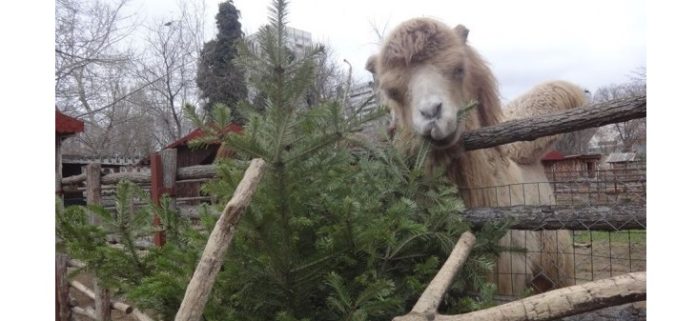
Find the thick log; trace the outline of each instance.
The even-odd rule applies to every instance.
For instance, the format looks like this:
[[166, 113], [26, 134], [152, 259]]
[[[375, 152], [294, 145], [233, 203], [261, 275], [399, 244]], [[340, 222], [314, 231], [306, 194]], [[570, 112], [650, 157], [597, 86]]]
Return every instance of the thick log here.
[[116, 310], [118, 310], [126, 314], [129, 314], [133, 312], [134, 308], [131, 306], [125, 303], [116, 301], [112, 301], [111, 303], [111, 307]]
[[646, 300], [646, 272], [636, 272], [618, 276], [555, 290], [494, 307], [464, 314], [454, 315], [424, 314], [413, 311], [406, 315], [395, 317], [393, 321], [524, 321], [528, 320], [535, 321], [542, 321], [553, 320], [563, 317], [628, 303]]
[[204, 178], [211, 178], [215, 177], [217, 173], [215, 165], [197, 165], [193, 166], [179, 168], [177, 170], [177, 174], [176, 179], [179, 180], [197, 179]]
[[553, 320], [563, 317], [592, 311], [607, 307], [646, 300], [646, 272], [634, 272], [589, 283], [558, 289], [495, 307], [459, 315], [441, 315], [436, 317], [434, 321], [518, 321], [529, 320], [538, 321]]
[[[112, 173], [104, 175], [101, 179], [102, 184], [116, 184], [122, 180], [129, 180], [135, 183], [150, 183], [150, 175], [149, 171], [142, 171], [140, 172], [126, 172]], [[86, 174], [80, 174], [63, 178], [60, 182], [64, 185], [72, 185], [80, 183], [86, 181]]]
[[63, 253], [56, 253], [55, 269], [56, 305], [56, 321], [70, 321], [70, 308], [69, 287], [67, 275], [68, 261], [68, 256]]
[[68, 185], [77, 184], [85, 181], [86, 179], [86, 174], [82, 173], [84, 174], [80, 174], [62, 178], [60, 182], [64, 185]]
[[476, 238], [472, 233], [467, 231], [461, 235], [450, 255], [446, 261], [424, 291], [417, 302], [413, 307], [412, 312], [423, 314], [432, 314], [436, 313], [438, 307], [445, 293], [451, 284], [453, 279], [460, 270], [467, 258], [475, 242]]
[[[194, 180], [214, 178], [217, 175], [215, 165], [196, 165], [182, 168], [177, 168], [176, 175], [176, 180]], [[102, 184], [115, 184], [124, 179], [129, 180], [135, 183], [141, 183], [145, 184], [150, 183], [150, 171], [142, 171], [138, 172], [123, 172], [107, 174], [102, 177]], [[80, 174], [62, 178], [61, 181], [62, 185], [72, 185], [84, 182], [86, 179], [86, 174]]]
[[503, 222], [511, 219], [514, 223], [510, 228], [514, 229], [531, 230], [545, 229], [550, 230], [558, 229], [575, 230], [595, 230], [612, 231], [628, 229], [646, 229], [646, 213], [645, 204], [625, 203], [627, 204], [574, 206], [566, 205], [534, 205], [488, 208], [473, 208], [464, 210], [461, 214], [463, 219], [467, 221], [475, 228], [480, 228], [487, 222]]
[[95, 320], [99, 320], [96, 315], [96, 313], [94, 309], [90, 307], [88, 307], [84, 309], [78, 306], [75, 306], [71, 308], [72, 313], [83, 315]]
[[[81, 292], [93, 300], [95, 300], [95, 293], [90, 289], [86, 286], [78, 281], [72, 280], [69, 285]], [[127, 304], [120, 302], [116, 301], [112, 301], [110, 304], [110, 308], [121, 311], [127, 314], [133, 313], [133, 307]]]
[[146, 171], [141, 172], [124, 172], [114, 173], [108, 174], [103, 176], [101, 180], [102, 184], [116, 184], [122, 180], [127, 180], [131, 181], [135, 183], [150, 183], [150, 173]]
[[207, 200], [211, 200], [211, 197], [209, 196], [197, 196], [195, 197], [180, 197], [175, 200], [178, 202], [197, 201]]
[[198, 321], [202, 314], [209, 295], [221, 266], [224, 256], [235, 233], [235, 228], [250, 202], [262, 175], [265, 162], [261, 159], [254, 159], [245, 173], [244, 177], [237, 187], [233, 196], [227, 204], [210, 235], [202, 256], [187, 287], [186, 292], [174, 321]]
[[524, 119], [513, 120], [476, 130], [464, 132], [459, 143], [467, 150], [473, 150], [492, 147], [519, 141], [529, 141], [546, 136], [603, 126], [608, 124], [624, 122], [629, 120], [646, 117], [646, 95], [628, 98], [618, 99], [585, 107], [572, 109], [567, 111]]
[[69, 259], [68, 264], [71, 267], [79, 268], [83, 268], [86, 267], [86, 263], [83, 262], [75, 259]]
[[138, 308], [134, 309], [132, 314], [137, 320], [142, 321], [153, 321], [155, 320], [138, 309], [136, 309]]

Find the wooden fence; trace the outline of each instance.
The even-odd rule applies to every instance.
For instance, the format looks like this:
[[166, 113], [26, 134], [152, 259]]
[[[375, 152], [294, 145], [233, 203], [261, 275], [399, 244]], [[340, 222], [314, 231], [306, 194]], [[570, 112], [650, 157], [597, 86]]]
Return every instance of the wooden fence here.
[[[209, 201], [208, 197], [197, 195], [183, 195], [177, 197], [177, 185], [196, 184], [204, 183], [214, 177], [216, 172], [214, 165], [202, 165], [179, 168], [176, 167], [177, 154], [176, 149], [168, 149], [150, 155], [151, 167], [149, 171], [103, 173], [100, 163], [89, 163], [84, 173], [77, 175], [63, 178], [61, 182], [64, 191], [79, 191], [83, 193], [86, 204], [100, 205], [109, 210], [115, 210], [115, 201], [116, 185], [122, 180], [128, 180], [143, 188], [151, 199], [154, 204], [159, 205], [162, 197], [166, 194], [174, 200], [178, 208], [184, 215], [193, 216], [199, 203], [203, 201]], [[96, 278], [91, 288], [76, 281], [68, 281], [66, 274], [68, 261], [59, 253], [56, 259], [56, 320], [68, 321], [70, 313], [78, 314], [96, 320], [111, 320], [111, 310], [118, 310], [125, 314], [131, 314], [137, 319], [143, 321], [153, 320], [141, 312], [123, 303], [113, 301], [108, 290], [102, 288]], [[94, 307], [84, 308], [76, 305], [74, 300], [68, 299], [68, 293], [71, 288], [86, 295], [94, 300]], [[152, 240], [140, 243], [139, 247], [160, 246], [165, 245], [166, 239], [165, 232], [159, 230], [152, 235]], [[100, 224], [97, 216], [90, 215], [90, 224]], [[154, 214], [153, 225], [160, 226], [160, 219]], [[142, 201], [133, 203], [137, 206], [146, 204]], [[80, 267], [80, 263], [73, 262], [73, 267]]]
[[[393, 318], [397, 320], [548, 320], [620, 304], [646, 300], [645, 272], [634, 272], [540, 294], [507, 304], [462, 315], [441, 315], [437, 313], [437, 307], [455, 275], [467, 258], [469, 252], [475, 241], [475, 236], [467, 231], [460, 238], [450, 256], [408, 314]], [[604, 103], [600, 106], [588, 106], [565, 112], [509, 122], [466, 133], [462, 136], [461, 143], [467, 150], [481, 149], [522, 140], [530, 140], [540, 137], [645, 117], [646, 97], [642, 96]], [[251, 198], [263, 170], [263, 160], [253, 160], [243, 179], [218, 220], [205, 248], [203, 255], [189, 284], [175, 320], [199, 320], [218, 271], [219, 265], [234, 234], [234, 230]], [[102, 185], [114, 184], [121, 179], [150, 184], [150, 193], [153, 200], [158, 202], [164, 193], [176, 196], [176, 183], [185, 181], [209, 179], [215, 176], [215, 170], [212, 166], [176, 167], [176, 150], [166, 150], [159, 154], [152, 154], [151, 159], [152, 168], [149, 176], [139, 173], [117, 173], [101, 176], [98, 164], [90, 164], [86, 174], [62, 179], [63, 186], [85, 182], [88, 202], [99, 204], [100, 200], [94, 196], [101, 195]], [[116, 304], [109, 298], [107, 290], [101, 290], [97, 281], [95, 285], [95, 318], [99, 320], [110, 320], [108, 312]], [[563, 215], [561, 211], [523, 206], [521, 211], [532, 216], [545, 215], [546, 220], [553, 220]], [[572, 221], [591, 230], [598, 220], [594, 217], [589, 218], [576, 215], [578, 211], [574, 211]], [[519, 207], [496, 209], [500, 219], [509, 219]], [[645, 227], [644, 204], [643, 211], [633, 211], [632, 220]], [[60, 279], [57, 266], [56, 279], [56, 294], [64, 294], [65, 279]], [[56, 318], [63, 317], [70, 300], [63, 299], [62, 305], [56, 305]], [[154, 243], [161, 246], [166, 240], [165, 235], [160, 231], [154, 238]], [[492, 220], [492, 213], [470, 213], [472, 218], [476, 214], [484, 216], [483, 220]], [[155, 224], [160, 223], [155, 216]]]

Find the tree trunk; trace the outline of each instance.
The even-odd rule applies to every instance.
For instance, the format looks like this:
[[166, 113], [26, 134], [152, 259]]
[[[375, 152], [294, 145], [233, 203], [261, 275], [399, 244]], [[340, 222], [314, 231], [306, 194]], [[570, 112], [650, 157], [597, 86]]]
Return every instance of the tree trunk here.
[[209, 295], [222, 264], [224, 255], [234, 235], [235, 228], [246, 208], [249, 204], [262, 175], [265, 162], [261, 159], [254, 159], [245, 173], [244, 177], [237, 187], [232, 198], [227, 204], [210, 235], [204, 251], [190, 282], [187, 287], [185, 295], [174, 321], [198, 321], [201, 317]]

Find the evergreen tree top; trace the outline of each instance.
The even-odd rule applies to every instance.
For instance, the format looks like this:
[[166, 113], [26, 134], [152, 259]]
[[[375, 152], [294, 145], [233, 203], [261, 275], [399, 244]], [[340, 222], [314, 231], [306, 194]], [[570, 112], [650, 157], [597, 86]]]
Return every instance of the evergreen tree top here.
[[241, 24], [239, 21], [241, 14], [239, 10], [234, 5], [232, 0], [228, 0], [219, 4], [219, 10], [215, 17], [218, 30], [217, 39], [220, 41], [233, 41], [242, 37]]

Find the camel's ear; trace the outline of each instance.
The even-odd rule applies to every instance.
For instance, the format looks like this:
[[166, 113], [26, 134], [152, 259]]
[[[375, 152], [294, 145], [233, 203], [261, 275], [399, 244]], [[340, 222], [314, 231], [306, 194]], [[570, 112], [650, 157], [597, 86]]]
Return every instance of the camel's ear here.
[[370, 71], [373, 75], [374, 76], [376, 75], [376, 71], [377, 55], [373, 55], [368, 58], [368, 59], [365, 66], [366, 70]]
[[462, 25], [457, 25], [454, 29], [455, 33], [459, 36], [461, 40], [465, 43], [467, 42], [468, 35], [469, 33], [469, 29]]

